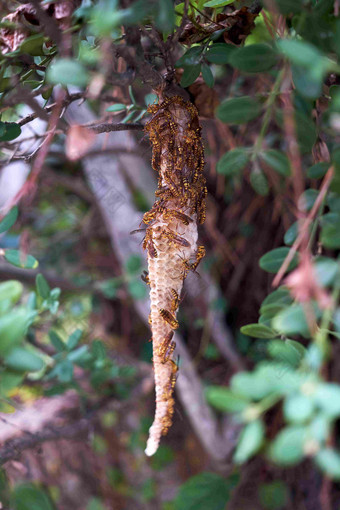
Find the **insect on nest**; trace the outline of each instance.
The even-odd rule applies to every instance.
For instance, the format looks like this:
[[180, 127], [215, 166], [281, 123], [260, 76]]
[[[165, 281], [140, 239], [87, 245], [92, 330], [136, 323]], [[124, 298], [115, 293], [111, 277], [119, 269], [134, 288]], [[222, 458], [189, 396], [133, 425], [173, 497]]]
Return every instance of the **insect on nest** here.
[[150, 430], [146, 450], [146, 455], [153, 455], [157, 450], [161, 436], [166, 434], [171, 425], [174, 409], [173, 392], [175, 385], [179, 366], [172, 360], [175, 347], [174, 332], [179, 326], [176, 316], [178, 310], [183, 283], [189, 271], [195, 271], [205, 252], [204, 247], [197, 245], [197, 226], [205, 220], [205, 199], [207, 191], [203, 174], [204, 158], [200, 127], [196, 108], [189, 102], [178, 96], [163, 99], [160, 104], [148, 106], [148, 112], [153, 115], [145, 128], [152, 144], [152, 167], [158, 174], [158, 188], [155, 194], [157, 199], [151, 209], [143, 217], [143, 223], [147, 226], [143, 246], [147, 250], [148, 262], [148, 275], [142, 277], [150, 287], [151, 310], [149, 320], [152, 332], [153, 354], [156, 400], [155, 418]]

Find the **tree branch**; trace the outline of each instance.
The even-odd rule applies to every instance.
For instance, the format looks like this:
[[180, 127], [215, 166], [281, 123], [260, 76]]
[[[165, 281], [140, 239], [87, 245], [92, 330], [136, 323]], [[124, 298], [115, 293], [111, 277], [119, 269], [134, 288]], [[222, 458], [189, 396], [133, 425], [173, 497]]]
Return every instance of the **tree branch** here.
[[84, 127], [88, 128], [92, 130], [96, 133], [103, 133], [116, 131], [139, 130], [143, 130], [144, 126], [141, 124], [132, 123], [130, 124], [118, 123], [120, 124], [104, 123], [100, 123], [102, 124], [90, 125], [85, 125], [81, 126]]

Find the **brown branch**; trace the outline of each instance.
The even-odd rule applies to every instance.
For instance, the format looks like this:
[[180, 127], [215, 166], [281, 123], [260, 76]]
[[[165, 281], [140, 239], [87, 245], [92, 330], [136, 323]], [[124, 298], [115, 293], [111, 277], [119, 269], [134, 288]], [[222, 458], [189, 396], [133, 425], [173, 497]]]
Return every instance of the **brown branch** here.
[[178, 42], [180, 38], [183, 33], [186, 23], [187, 23], [189, 6], [189, 0], [185, 0], [184, 3], [184, 8], [183, 15], [180, 26], [178, 28], [171, 38], [170, 40], [171, 42], [171, 46], [172, 46]]
[[83, 437], [79, 436], [82, 432], [88, 432], [94, 418], [94, 414], [93, 416], [81, 419], [75, 423], [60, 427], [57, 428], [51, 427], [38, 434], [34, 434], [28, 433], [27, 437], [20, 437], [7, 441], [0, 450], [0, 466], [11, 460], [15, 460], [19, 458], [23, 451], [31, 449], [45, 442], [61, 439], [75, 439], [83, 441]]
[[85, 125], [81, 127], [86, 127], [92, 130], [96, 133], [105, 133], [115, 131], [139, 130], [143, 130], [144, 126], [141, 124], [132, 123], [130, 124], [118, 123], [120, 124], [104, 123], [100, 123], [102, 124], [92, 125]]
[[[69, 95], [63, 99], [61, 104], [63, 108], [67, 106], [74, 101], [85, 98], [85, 92], [78, 92]], [[22, 126], [32, 121], [38, 117], [39, 115], [36, 113], [32, 113], [17, 122], [18, 126]], [[53, 110], [57, 103], [55, 102], [44, 109], [45, 113], [46, 112], [54, 111]]]

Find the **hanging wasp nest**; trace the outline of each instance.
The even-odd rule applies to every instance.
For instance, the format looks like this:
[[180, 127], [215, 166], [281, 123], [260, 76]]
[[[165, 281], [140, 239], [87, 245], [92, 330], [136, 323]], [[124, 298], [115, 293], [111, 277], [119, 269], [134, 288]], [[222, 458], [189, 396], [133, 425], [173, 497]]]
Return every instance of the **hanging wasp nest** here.
[[174, 408], [173, 390], [175, 385], [178, 367], [172, 358], [175, 345], [173, 340], [174, 330], [178, 328], [176, 316], [184, 280], [190, 271], [195, 271], [205, 252], [204, 247], [197, 245], [197, 225], [205, 221], [205, 201], [207, 190], [203, 174], [204, 156], [197, 110], [192, 104], [178, 96], [164, 99], [159, 105], [150, 105], [147, 111], [153, 115], [145, 128], [149, 135], [153, 147], [152, 165], [159, 175], [156, 195], [157, 199], [149, 212], [145, 213], [143, 220], [147, 227], [143, 247], [147, 249], [149, 272], [147, 282], [150, 286], [151, 310], [149, 320], [152, 331], [154, 372], [155, 376], [156, 408], [154, 421], [150, 431], [145, 453], [152, 456], [157, 450], [161, 436], [166, 434], [171, 425]]

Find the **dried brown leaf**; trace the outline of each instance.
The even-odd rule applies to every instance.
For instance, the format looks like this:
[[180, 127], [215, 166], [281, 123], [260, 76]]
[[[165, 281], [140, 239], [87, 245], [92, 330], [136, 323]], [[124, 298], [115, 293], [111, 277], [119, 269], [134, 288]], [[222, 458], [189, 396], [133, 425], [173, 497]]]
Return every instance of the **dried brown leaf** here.
[[86, 155], [89, 149], [92, 145], [94, 141], [96, 135], [93, 131], [85, 127], [78, 125], [72, 125], [68, 131], [66, 142], [66, 155], [71, 161], [75, 161]]

